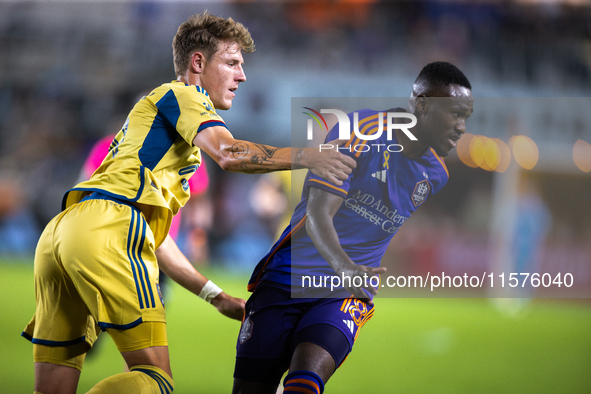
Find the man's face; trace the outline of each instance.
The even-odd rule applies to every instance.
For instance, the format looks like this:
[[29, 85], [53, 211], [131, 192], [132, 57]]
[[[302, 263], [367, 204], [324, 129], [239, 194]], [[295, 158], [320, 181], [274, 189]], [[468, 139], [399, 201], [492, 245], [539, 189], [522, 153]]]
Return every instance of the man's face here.
[[204, 62], [203, 70], [201, 76], [201, 85], [208, 93], [216, 109], [227, 110], [231, 108], [233, 99], [235, 95], [234, 91], [237, 89], [240, 82], [244, 82], [246, 78], [243, 68], [243, 58], [240, 47], [235, 43], [226, 43], [222, 42], [217, 52]]
[[438, 155], [443, 157], [448, 156], [449, 152], [455, 147], [462, 134], [466, 133], [466, 128], [465, 124], [467, 119], [473, 112], [473, 97], [470, 89], [457, 85], [450, 85], [448, 88], [448, 97], [433, 97], [428, 99], [430, 104], [426, 115], [426, 128], [425, 137], [428, 141], [428, 145], [432, 147]]

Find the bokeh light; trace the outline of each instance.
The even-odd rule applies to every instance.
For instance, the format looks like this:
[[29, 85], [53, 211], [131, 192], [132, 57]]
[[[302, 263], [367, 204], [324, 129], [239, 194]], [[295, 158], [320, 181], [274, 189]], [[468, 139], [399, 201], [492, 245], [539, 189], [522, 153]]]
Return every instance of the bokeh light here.
[[575, 142], [573, 149], [573, 159], [575, 164], [581, 171], [586, 172], [591, 171], [591, 144], [583, 140], [580, 139]]
[[487, 138], [482, 136], [476, 135], [472, 140], [470, 144], [470, 156], [472, 160], [476, 165], [480, 167], [484, 161], [485, 153], [485, 146]]
[[496, 142], [496, 145], [499, 150], [499, 160], [497, 165], [495, 169], [498, 172], [502, 173], [506, 171], [509, 166], [511, 162], [511, 153], [510, 149], [507, 144], [505, 144], [502, 140], [495, 138], [491, 139]]
[[470, 167], [475, 168], [479, 166], [474, 163], [470, 155], [470, 149], [471, 143], [475, 136], [470, 133], [465, 133], [460, 139], [457, 144], [456, 149], [458, 156], [462, 163]]
[[519, 135], [511, 138], [510, 143], [511, 148], [516, 162], [521, 166], [526, 169], [530, 170], [534, 168], [539, 158], [539, 153], [538, 148], [534, 141], [528, 137], [523, 135]]
[[481, 168], [488, 171], [497, 171], [502, 173], [507, 170], [511, 162], [511, 150], [507, 144], [498, 138], [490, 138], [480, 135], [474, 135], [466, 132], [459, 141], [456, 149], [459, 159], [466, 165], [473, 168]]
[[[485, 159], [483, 163], [487, 165], [490, 169], [490, 171], [496, 170], [499, 164], [500, 160], [500, 149], [497, 144], [496, 140], [488, 138], [486, 142], [484, 150], [485, 152]], [[487, 169], [489, 168], [484, 168]]]

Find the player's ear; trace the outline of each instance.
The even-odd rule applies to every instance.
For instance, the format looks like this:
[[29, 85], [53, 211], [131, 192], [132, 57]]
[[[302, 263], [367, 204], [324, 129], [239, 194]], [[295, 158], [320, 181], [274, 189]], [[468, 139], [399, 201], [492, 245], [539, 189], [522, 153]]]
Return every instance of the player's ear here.
[[419, 114], [423, 115], [427, 113], [429, 109], [430, 104], [428, 98], [423, 94], [419, 94], [415, 99], [415, 114]]
[[191, 70], [192, 71], [197, 74], [202, 74], [205, 63], [205, 57], [202, 52], [198, 52], [194, 52], [191, 56], [190, 64], [189, 66]]

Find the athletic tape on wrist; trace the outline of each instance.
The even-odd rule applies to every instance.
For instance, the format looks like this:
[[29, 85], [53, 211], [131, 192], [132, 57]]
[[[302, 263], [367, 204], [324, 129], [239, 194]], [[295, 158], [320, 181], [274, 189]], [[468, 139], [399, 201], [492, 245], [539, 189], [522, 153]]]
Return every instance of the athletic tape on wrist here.
[[212, 299], [219, 295], [223, 290], [216, 285], [210, 280], [208, 280], [208, 281], [203, 287], [199, 295], [198, 296], [204, 300], [209, 303], [211, 303]]

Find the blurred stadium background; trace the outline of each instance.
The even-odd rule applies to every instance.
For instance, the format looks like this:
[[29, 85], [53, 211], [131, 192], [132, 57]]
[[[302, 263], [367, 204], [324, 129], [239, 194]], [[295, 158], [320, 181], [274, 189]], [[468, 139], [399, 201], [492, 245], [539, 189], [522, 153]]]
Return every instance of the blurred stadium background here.
[[[85, 156], [98, 139], [119, 129], [136, 98], [173, 77], [171, 42], [177, 28], [189, 15], [208, 9], [211, 13], [240, 20], [252, 33], [258, 51], [245, 55], [246, 83], [240, 85], [232, 110], [221, 114], [236, 137], [282, 146], [291, 144], [291, 97], [409, 97], [411, 83], [425, 63], [438, 59], [453, 62], [465, 72], [474, 87], [475, 112], [456, 152], [446, 160], [451, 175], [447, 188], [415, 214], [395, 238], [383, 263], [403, 273], [420, 273], [439, 269], [454, 275], [493, 266], [523, 272], [572, 272], [578, 287], [589, 290], [591, 280], [591, 2], [583, 0], [375, 1], [370, 0], [193, 2], [153, 1], [0, 1], [0, 274], [5, 284], [0, 288], [0, 393], [32, 393], [33, 369], [31, 345], [18, 335], [34, 311], [32, 255], [40, 231], [59, 210], [63, 193], [77, 182]], [[379, 299], [376, 316], [363, 330], [353, 353], [327, 386], [327, 392], [342, 393], [501, 393], [591, 393], [591, 306], [588, 299], [549, 299], [531, 289], [512, 299]], [[194, 263], [230, 292], [247, 298], [245, 287], [250, 270], [272, 243], [299, 186], [280, 176], [253, 176], [224, 173], [207, 157], [211, 187], [199, 206], [187, 206], [179, 243]], [[173, 285], [167, 289], [171, 357], [178, 393], [229, 393], [238, 323], [228, 321], [193, 296]], [[84, 392], [103, 377], [121, 371], [123, 361], [108, 339], [86, 363], [79, 392]]]

